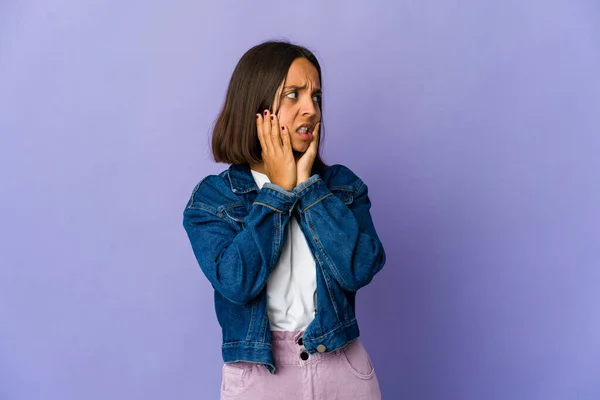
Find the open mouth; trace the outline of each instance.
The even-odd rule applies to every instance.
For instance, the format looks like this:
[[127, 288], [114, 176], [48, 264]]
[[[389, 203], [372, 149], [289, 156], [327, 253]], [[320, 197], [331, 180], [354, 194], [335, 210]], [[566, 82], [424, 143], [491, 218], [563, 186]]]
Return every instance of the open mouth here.
[[309, 124], [304, 124], [302, 125], [296, 129], [296, 132], [300, 137], [301, 138], [305, 140], [312, 140], [313, 136], [313, 126]]

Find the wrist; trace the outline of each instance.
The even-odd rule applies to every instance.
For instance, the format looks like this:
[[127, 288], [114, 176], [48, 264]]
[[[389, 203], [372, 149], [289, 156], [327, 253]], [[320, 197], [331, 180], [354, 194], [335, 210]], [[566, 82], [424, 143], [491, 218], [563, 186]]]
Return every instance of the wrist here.
[[293, 181], [288, 180], [274, 179], [273, 180], [269, 180], [272, 184], [280, 187], [284, 189], [284, 190], [288, 190], [291, 191], [295, 187]]
[[296, 187], [297, 186], [306, 181], [310, 178], [310, 175], [306, 174], [307, 175], [303, 174], [298, 176]]

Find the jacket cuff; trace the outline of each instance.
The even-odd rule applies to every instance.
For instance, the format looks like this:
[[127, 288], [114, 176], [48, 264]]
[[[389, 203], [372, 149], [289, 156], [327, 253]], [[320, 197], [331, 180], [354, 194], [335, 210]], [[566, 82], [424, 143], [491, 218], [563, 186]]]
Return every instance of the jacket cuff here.
[[299, 211], [303, 212], [326, 197], [333, 195], [325, 184], [318, 175], [314, 175], [304, 182], [297, 186], [294, 190], [298, 197], [298, 201], [297, 202]]
[[286, 190], [276, 185], [266, 182], [255, 199], [253, 204], [259, 204], [270, 208], [278, 212], [285, 213], [291, 213], [298, 199], [296, 192]]

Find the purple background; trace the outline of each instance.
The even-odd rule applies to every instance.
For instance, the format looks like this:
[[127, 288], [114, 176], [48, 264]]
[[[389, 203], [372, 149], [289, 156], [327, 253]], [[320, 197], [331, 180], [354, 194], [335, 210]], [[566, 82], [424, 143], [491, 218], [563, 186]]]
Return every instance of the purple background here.
[[388, 254], [387, 266], [358, 297], [363, 341], [374, 359], [385, 399], [600, 399], [600, 13], [598, 1], [415, 1], [357, 2], [352, 7], [326, 2], [215, 2], [211, 7], [196, 1], [4, 1], [0, 3], [0, 396], [1, 400], [217, 399], [221, 369], [219, 328], [214, 313], [211, 287], [197, 265], [181, 223], [183, 208], [197, 180], [226, 167], [210, 162], [208, 134], [221, 105], [229, 77], [239, 57], [250, 47], [269, 38], [287, 38], [313, 48], [323, 64], [325, 103], [325, 161], [348, 165], [369, 184], [375, 222]]

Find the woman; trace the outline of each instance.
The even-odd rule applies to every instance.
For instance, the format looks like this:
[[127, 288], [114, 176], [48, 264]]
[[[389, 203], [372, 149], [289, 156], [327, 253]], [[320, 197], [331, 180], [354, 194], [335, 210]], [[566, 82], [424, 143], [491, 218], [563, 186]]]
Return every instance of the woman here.
[[232, 165], [220, 174], [206, 177], [195, 188], [185, 209], [183, 222], [199, 265], [215, 290], [215, 309], [223, 334], [222, 355], [224, 360], [221, 399], [381, 399], [379, 385], [368, 355], [358, 338], [359, 330], [355, 317], [355, 294], [358, 289], [368, 284], [385, 263], [385, 252], [373, 226], [366, 184], [343, 165], [326, 166], [319, 155], [321, 123], [321, 69], [316, 57], [307, 49], [287, 42], [266, 42], [252, 48], [240, 60], [232, 75], [224, 105], [213, 130], [212, 147], [214, 160]]

